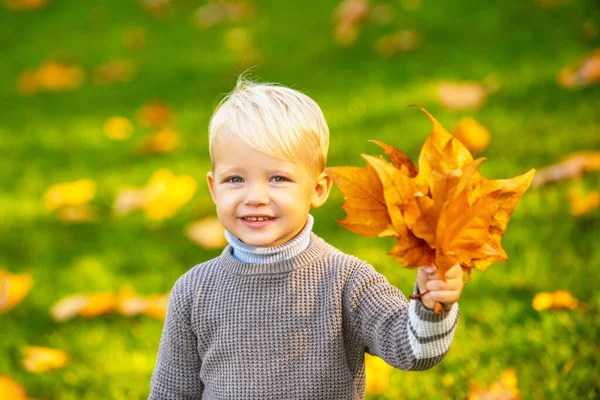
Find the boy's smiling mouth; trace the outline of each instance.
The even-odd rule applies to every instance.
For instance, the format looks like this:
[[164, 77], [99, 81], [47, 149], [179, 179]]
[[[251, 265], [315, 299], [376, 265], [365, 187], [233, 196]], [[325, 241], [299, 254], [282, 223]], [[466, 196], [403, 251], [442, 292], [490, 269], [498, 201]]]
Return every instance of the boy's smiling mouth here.
[[246, 221], [253, 221], [251, 222], [258, 221], [267, 221], [275, 219], [275, 217], [265, 216], [246, 216], [240, 218]]
[[258, 216], [246, 216], [239, 218], [248, 228], [253, 229], [260, 229], [265, 228], [271, 224], [276, 218], [274, 217], [264, 215]]

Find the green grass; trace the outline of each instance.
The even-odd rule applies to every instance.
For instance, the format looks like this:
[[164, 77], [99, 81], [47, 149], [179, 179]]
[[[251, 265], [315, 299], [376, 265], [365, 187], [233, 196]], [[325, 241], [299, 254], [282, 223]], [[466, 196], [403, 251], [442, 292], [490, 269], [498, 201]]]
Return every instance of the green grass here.
[[[140, 294], [167, 292], [177, 278], [192, 266], [219, 254], [196, 247], [185, 237], [184, 226], [192, 220], [215, 212], [203, 179], [208, 169], [207, 124], [215, 103], [234, 86], [236, 75], [246, 68], [224, 44], [225, 26], [203, 31], [194, 28], [190, 17], [200, 2], [174, 0], [173, 12], [162, 20], [149, 18], [137, 2], [107, 1], [99, 3], [54, 0], [45, 10], [18, 13], [0, 9], [0, 223], [0, 264], [12, 272], [31, 271], [36, 283], [21, 305], [0, 317], [0, 375], [8, 375], [25, 386], [30, 397], [41, 399], [145, 399], [163, 323], [145, 317], [127, 318], [118, 316], [54, 323], [48, 313], [50, 305], [61, 297], [79, 291], [115, 290], [129, 282]], [[481, 171], [489, 178], [505, 178], [554, 163], [572, 151], [600, 149], [600, 85], [570, 92], [556, 85], [556, 72], [599, 47], [600, 37], [582, 40], [582, 24], [587, 20], [600, 27], [600, 11], [594, 1], [568, 1], [554, 8], [540, 8], [533, 1], [505, 2], [425, 2], [414, 12], [401, 8], [402, 2], [389, 1], [397, 15], [390, 26], [367, 25], [354, 46], [340, 49], [331, 39], [331, 15], [338, 1], [303, 2], [260, 0], [255, 19], [238, 25], [249, 30], [261, 55], [253, 75], [304, 91], [320, 104], [332, 129], [329, 165], [364, 165], [360, 153], [379, 153], [369, 138], [391, 143], [415, 158], [431, 127], [420, 111], [405, 106], [420, 103], [449, 129], [463, 116], [471, 115], [489, 128], [493, 136]], [[570, 216], [566, 196], [571, 183], [529, 189], [519, 205], [502, 243], [511, 261], [492, 266], [485, 275], [476, 270], [461, 299], [461, 319], [451, 351], [441, 366], [421, 373], [393, 372], [387, 399], [464, 399], [472, 382], [490, 384], [507, 368], [516, 367], [519, 388], [524, 399], [591, 399], [600, 396], [598, 373], [600, 366], [600, 297], [596, 288], [600, 276], [599, 211], [584, 217]], [[137, 214], [116, 221], [109, 210], [119, 185], [143, 185], [155, 170], [163, 166], [198, 178], [199, 192], [176, 216], [160, 225], [150, 224]], [[105, 60], [130, 59], [139, 65], [139, 74], [130, 83], [99, 87], [88, 81], [78, 91], [22, 97], [14, 89], [20, 72], [56, 55], [65, 55], [88, 71]], [[175, 112], [173, 127], [184, 135], [182, 148], [165, 156], [141, 156], [131, 149], [151, 132], [138, 127], [129, 142], [112, 142], [102, 134], [102, 123], [113, 114], [133, 118], [140, 105], [157, 98], [169, 104]], [[334, 245], [372, 263], [406, 294], [411, 290], [415, 273], [395, 265], [385, 253], [391, 246], [389, 241], [358, 237], [334, 223], [343, 216], [341, 193], [335, 189], [327, 205], [315, 211], [315, 231]], [[99, 208], [100, 221], [92, 224], [64, 225], [43, 210], [41, 198], [48, 185], [83, 178], [95, 179], [99, 190], [93, 204]], [[440, 80], [478, 80], [494, 75], [501, 85], [479, 110], [452, 112], [441, 108], [432, 89]], [[64, 348], [72, 358], [65, 369], [35, 375], [22, 370], [20, 349], [24, 344]], [[383, 34], [410, 28], [418, 30], [425, 44], [419, 51], [382, 61], [373, 50], [373, 42]], [[535, 312], [530, 303], [536, 292], [566, 289], [586, 305], [581, 312]], [[147, 32], [148, 47], [132, 54], [120, 44], [124, 30], [139, 26]], [[600, 176], [591, 174], [582, 180], [589, 189], [600, 187]]]

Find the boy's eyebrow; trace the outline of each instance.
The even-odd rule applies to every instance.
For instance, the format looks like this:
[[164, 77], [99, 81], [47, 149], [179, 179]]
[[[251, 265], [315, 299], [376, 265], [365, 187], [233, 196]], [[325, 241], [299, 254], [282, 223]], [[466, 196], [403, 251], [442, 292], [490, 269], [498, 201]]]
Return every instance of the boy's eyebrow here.
[[294, 175], [294, 172], [290, 170], [283, 168], [280, 168], [276, 169], [272, 169], [267, 171], [269, 175], [279, 174], [290, 175]]
[[224, 166], [226, 167], [215, 168], [214, 170], [220, 175], [225, 175], [233, 173], [239, 173], [241, 169], [239, 167], [231, 166], [233, 167], [228, 167]]
[[[218, 175], [226, 175], [240, 173], [245, 172], [243, 167], [233, 166], [230, 167], [226, 166], [222, 166], [218, 171]], [[277, 168], [275, 169], [270, 169], [266, 171], [268, 175], [274, 175], [281, 174], [285, 175], [294, 176], [295, 174], [292, 170], [284, 168]]]

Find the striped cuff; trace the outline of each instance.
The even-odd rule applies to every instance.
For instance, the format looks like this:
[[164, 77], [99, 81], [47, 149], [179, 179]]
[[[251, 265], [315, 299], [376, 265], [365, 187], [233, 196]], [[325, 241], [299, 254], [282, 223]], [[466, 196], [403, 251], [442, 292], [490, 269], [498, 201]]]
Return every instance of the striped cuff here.
[[409, 341], [416, 359], [420, 359], [435, 358], [443, 355], [449, 350], [456, 328], [458, 320], [458, 303], [453, 304], [449, 311], [443, 313], [438, 315], [433, 311], [426, 308], [420, 300], [411, 300], [409, 303]]

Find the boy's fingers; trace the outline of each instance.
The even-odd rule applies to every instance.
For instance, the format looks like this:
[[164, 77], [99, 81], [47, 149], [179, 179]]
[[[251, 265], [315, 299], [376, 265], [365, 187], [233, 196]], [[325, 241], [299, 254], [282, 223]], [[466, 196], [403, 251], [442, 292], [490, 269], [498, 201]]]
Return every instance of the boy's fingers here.
[[451, 303], [458, 301], [459, 296], [457, 292], [455, 291], [437, 291], [433, 292], [430, 292], [426, 294], [433, 300], [439, 302], [448, 304]]
[[448, 269], [445, 273], [445, 277], [448, 279], [462, 278], [462, 274], [463, 274], [461, 266], [457, 263]]
[[439, 279], [439, 275], [436, 267], [432, 265], [429, 265], [424, 268], [425, 273], [426, 273], [429, 280]]
[[444, 291], [457, 290], [463, 286], [462, 280], [454, 279], [449, 279], [445, 281], [439, 280], [432, 280], [428, 281], [426, 285], [428, 290], [433, 291]]
[[426, 265], [428, 266], [424, 266], [423, 269], [427, 274], [432, 274], [436, 272], [437, 270], [437, 268], [433, 265]]

